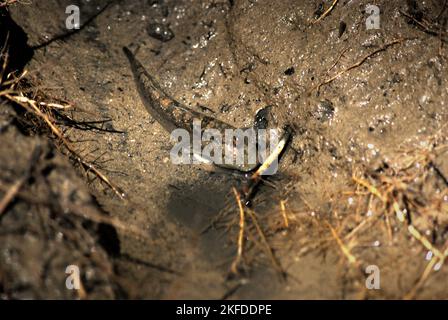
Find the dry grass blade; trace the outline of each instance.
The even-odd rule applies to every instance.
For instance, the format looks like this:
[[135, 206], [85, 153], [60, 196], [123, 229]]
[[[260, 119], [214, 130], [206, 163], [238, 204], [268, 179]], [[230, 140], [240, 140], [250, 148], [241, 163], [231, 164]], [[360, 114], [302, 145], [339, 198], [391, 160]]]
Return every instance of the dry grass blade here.
[[386, 202], [387, 200], [385, 196], [380, 193], [376, 187], [370, 184], [366, 181], [364, 179], [353, 176], [352, 179], [358, 184], [364, 187], [372, 194], [379, 198], [382, 202]]
[[339, 62], [342, 58], [345, 53], [350, 47], [347, 46], [346, 48], [342, 50], [340, 54], [338, 55], [337, 59], [335, 59], [334, 63], [327, 69], [326, 73], [329, 73]]
[[[366, 181], [360, 178], [354, 177], [353, 176], [353, 180], [364, 187], [369, 190], [369, 192], [379, 198], [384, 204], [391, 203], [391, 206], [396, 215], [397, 219], [402, 223], [406, 223], [406, 213], [400, 209], [400, 205], [394, 200], [388, 200], [388, 196], [379, 191], [378, 188], [370, 184]], [[431, 251], [440, 258], [443, 256], [440, 251], [433, 246], [427, 238], [422, 235], [413, 225], [408, 225], [407, 229], [411, 236], [417, 240], [427, 249]], [[392, 237], [391, 233], [391, 229], [390, 223], [388, 219], [387, 210], [386, 210], [385, 214], [387, 226], [390, 231], [390, 237]], [[391, 187], [387, 185], [386, 189], [390, 189], [389, 194], [394, 190], [390, 188]]]
[[[395, 217], [395, 221], [406, 227], [406, 233], [433, 256], [411, 290], [403, 298], [411, 299], [416, 297], [419, 291], [430, 277], [433, 270], [439, 270], [446, 260], [448, 253], [448, 243], [444, 245], [444, 251], [438, 248], [437, 242], [445, 238], [444, 234], [448, 223], [446, 219], [448, 186], [445, 176], [435, 163], [440, 159], [444, 159], [447, 151], [446, 124], [432, 135], [423, 140], [419, 144], [406, 147], [400, 146], [396, 152], [388, 157], [381, 168], [373, 170], [368, 168], [361, 170], [362, 174], [353, 174], [353, 180], [356, 185], [356, 191], [352, 193], [364, 199], [369, 209], [376, 212], [375, 220], [380, 217], [384, 218], [389, 235], [389, 239], [393, 240], [393, 221], [389, 221], [389, 217]], [[344, 239], [348, 240], [356, 232], [371, 224], [373, 215], [358, 224]], [[344, 248], [343, 244], [339, 243], [342, 250], [347, 257], [349, 253]], [[367, 194], [358, 192], [359, 187], [367, 190]], [[418, 229], [427, 229], [428, 235]]]
[[14, 198], [26, 179], [27, 178], [22, 177], [13, 184], [6, 193], [0, 202], [0, 216], [1, 216], [6, 208], [9, 204]]
[[419, 279], [415, 285], [404, 297], [404, 299], [409, 300], [415, 298], [415, 297], [417, 293], [423, 286], [433, 270], [438, 270], [441, 268], [445, 261], [448, 256], [448, 243], [441, 259], [438, 259], [438, 257], [434, 255], [426, 267], [424, 271]]
[[103, 174], [94, 164], [87, 161], [82, 158], [67, 139], [62, 132], [55, 123], [56, 121], [46, 114], [38, 107], [39, 103], [35, 100], [22, 96], [9, 93], [1, 92], [0, 96], [3, 96], [11, 101], [16, 103], [21, 106], [26, 110], [34, 114], [38, 117], [43, 120], [50, 129], [53, 134], [59, 139], [70, 154], [77, 161], [88, 171], [90, 171], [109, 187], [113, 190], [116, 195], [121, 199], [124, 199], [124, 194], [110, 181], [108, 177]]
[[347, 247], [342, 241], [335, 229], [326, 221], [326, 223], [330, 230], [332, 235], [336, 241], [342, 252], [349, 262], [351, 264], [357, 264], [357, 260], [355, 256], [353, 256], [353, 255]]
[[405, 295], [404, 298], [406, 300], [414, 299], [417, 292], [423, 285], [429, 276], [435, 265], [437, 261], [437, 257], [435, 256], [434, 255], [426, 267], [422, 275], [415, 285], [410, 291], [410, 292]]

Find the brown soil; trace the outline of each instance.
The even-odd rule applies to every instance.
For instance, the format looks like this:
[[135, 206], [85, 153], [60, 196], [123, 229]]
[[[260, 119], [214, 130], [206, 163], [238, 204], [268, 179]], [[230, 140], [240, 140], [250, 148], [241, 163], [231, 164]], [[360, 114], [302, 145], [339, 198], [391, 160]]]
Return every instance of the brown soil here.
[[[0, 295], [6, 298], [107, 298], [292, 299], [447, 298], [447, 269], [442, 258], [434, 272], [428, 250], [444, 253], [448, 243], [448, 164], [445, 145], [448, 105], [446, 29], [448, 10], [441, 1], [374, 1], [381, 10], [381, 28], [366, 31], [366, 1], [339, 1], [329, 14], [317, 22], [320, 1], [249, 1], [243, 0], [113, 1], [103, 12], [104, 1], [91, 0], [80, 5], [82, 22], [89, 22], [79, 31], [65, 36], [65, 7], [73, 2], [62, 0], [12, 4], [8, 10], [13, 20], [24, 31], [35, 54], [26, 64], [28, 82], [51, 98], [73, 102], [74, 109], [66, 112], [78, 122], [110, 119], [95, 129], [70, 125], [62, 121], [58, 124], [86, 161], [93, 162], [125, 196], [122, 200], [112, 189], [76, 165], [76, 161], [63, 156], [67, 152], [36, 119], [29, 119], [17, 105], [4, 102], [0, 114], [1, 199], [19, 177], [27, 177], [14, 199], [0, 216]], [[140, 101], [122, 47], [131, 45], [139, 59], [173, 97], [194, 108], [208, 107], [209, 113], [238, 127], [250, 126], [256, 110], [271, 104], [274, 125], [290, 124], [296, 132], [281, 162], [280, 172], [260, 188], [252, 206], [265, 236], [268, 246], [248, 215], [242, 264], [237, 275], [229, 272], [237, 247], [239, 210], [231, 189], [241, 183], [241, 177], [196, 166], [176, 166], [169, 161], [170, 135], [148, 115]], [[65, 289], [65, 266], [79, 265], [84, 293]], [[367, 290], [365, 284], [367, 265], [377, 265], [381, 272], [381, 290]], [[164, 42], [149, 36], [148, 26], [155, 23], [168, 24], [175, 37]], [[399, 221], [395, 204], [410, 213], [405, 221]], [[280, 202], [284, 202], [289, 225], [285, 228]], [[25, 56], [18, 52], [9, 59], [23, 61]], [[333, 1], [321, 1], [325, 11]], [[347, 25], [341, 35], [341, 20]], [[217, 223], [204, 232], [213, 220]]]

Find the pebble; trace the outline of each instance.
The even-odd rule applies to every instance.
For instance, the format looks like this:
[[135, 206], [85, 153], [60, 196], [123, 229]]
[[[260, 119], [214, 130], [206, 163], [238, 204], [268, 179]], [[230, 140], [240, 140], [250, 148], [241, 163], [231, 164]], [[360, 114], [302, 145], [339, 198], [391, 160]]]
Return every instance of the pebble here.
[[167, 42], [174, 38], [174, 34], [172, 30], [170, 29], [168, 25], [160, 23], [150, 23], [147, 27], [147, 31], [148, 35], [154, 38], [163, 42]]

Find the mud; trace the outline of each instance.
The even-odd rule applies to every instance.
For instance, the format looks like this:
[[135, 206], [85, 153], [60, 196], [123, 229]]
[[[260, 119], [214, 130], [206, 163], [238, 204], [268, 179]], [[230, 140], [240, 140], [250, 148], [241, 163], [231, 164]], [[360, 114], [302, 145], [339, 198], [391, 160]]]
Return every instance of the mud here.
[[[375, 1], [381, 12], [381, 29], [366, 30], [366, 1], [340, 1], [325, 18], [315, 21], [333, 1], [186, 1], [113, 1], [105, 7], [105, 1], [79, 1], [82, 29], [67, 35], [65, 7], [75, 2], [59, 0], [10, 5], [10, 17], [28, 37], [26, 46], [23, 39], [13, 39], [25, 48], [33, 48], [33, 56], [15, 52], [10, 58], [25, 62], [31, 84], [52, 96], [72, 102], [76, 109], [70, 113], [77, 121], [107, 120], [105, 130], [66, 129], [79, 151], [89, 160], [99, 159], [108, 178], [124, 192], [124, 201], [98, 180], [91, 181], [60, 154], [49, 135], [24, 128], [16, 107], [2, 105], [1, 156], [2, 187], [10, 185], [27, 170], [34, 146], [43, 145], [42, 157], [22, 192], [47, 199], [41, 204], [29, 204], [29, 196], [17, 197], [0, 218], [0, 293], [7, 298], [79, 298], [319, 299], [402, 298], [416, 285], [426, 267], [428, 250], [406, 233], [406, 227], [394, 223], [393, 240], [385, 238], [384, 220], [365, 229], [351, 252], [365, 263], [361, 271], [349, 263], [326, 225], [326, 221], [340, 232], [353, 230], [367, 215], [348, 203], [342, 194], [355, 190], [352, 176], [358, 166], [374, 171], [395, 154], [401, 145], [420, 145], [447, 123], [447, 74], [446, 23], [448, 12], [440, 1]], [[287, 276], [281, 277], [260, 240], [247, 237], [244, 262], [238, 275], [228, 272], [237, 250], [238, 210], [231, 187], [240, 185], [242, 176], [200, 166], [172, 165], [168, 156], [172, 145], [167, 132], [149, 116], [139, 99], [126, 58], [122, 52], [123, 45], [136, 49], [137, 57], [171, 95], [183, 103], [238, 127], [250, 127], [257, 109], [271, 105], [272, 126], [291, 125], [296, 133], [281, 161], [279, 173], [261, 187], [252, 204], [276, 258]], [[415, 298], [447, 298], [446, 266], [441, 266], [417, 292]], [[85, 293], [65, 289], [67, 265], [79, 265]], [[364, 266], [374, 264], [381, 269], [381, 290], [365, 290]], [[436, 23], [445, 32], [437, 36], [420, 27], [400, 12]], [[122, 231], [109, 224], [90, 220], [97, 215], [116, 218], [131, 227]], [[446, 224], [442, 221], [438, 238], [430, 241], [442, 249], [448, 236]], [[292, 225], [282, 228], [280, 201], [285, 201]], [[448, 175], [448, 162], [443, 154], [434, 160], [443, 177]], [[321, 86], [325, 81], [362, 60], [360, 64]], [[425, 232], [429, 227], [416, 221], [416, 227]], [[439, 213], [441, 222], [447, 214], [446, 206]], [[144, 237], [132, 231], [134, 227], [144, 230]]]

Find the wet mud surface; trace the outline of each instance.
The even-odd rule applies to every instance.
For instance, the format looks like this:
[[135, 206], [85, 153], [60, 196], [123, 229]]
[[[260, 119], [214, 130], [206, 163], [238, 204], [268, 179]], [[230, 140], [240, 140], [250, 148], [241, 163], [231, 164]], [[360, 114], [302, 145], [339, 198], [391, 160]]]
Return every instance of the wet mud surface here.
[[[415, 207], [429, 208], [429, 194], [442, 199], [430, 212], [419, 211], [410, 222], [442, 255], [448, 243], [448, 197], [443, 178], [448, 176], [448, 162], [443, 148], [448, 111], [446, 24], [448, 12], [440, 1], [375, 1], [381, 12], [381, 26], [375, 30], [366, 30], [366, 1], [340, 1], [328, 15], [316, 22], [333, 1], [223, 1], [210, 0], [142, 1], [79, 1], [82, 29], [67, 36], [65, 7], [74, 2], [60, 0], [11, 5], [8, 14], [27, 37], [32, 56], [21, 55], [32, 86], [75, 105], [69, 116], [79, 122], [101, 121], [97, 128], [81, 129], [61, 123], [79, 153], [99, 166], [123, 195], [123, 199], [61, 154], [47, 132], [39, 132], [24, 124], [16, 106], [4, 102], [0, 115], [1, 195], [29, 170], [19, 194], [0, 217], [0, 294], [5, 298], [287, 299], [447, 298], [446, 266], [442, 265], [420, 284], [432, 254], [392, 213], [370, 221], [385, 208], [370, 209], [376, 198], [374, 190], [356, 183], [352, 177], [361, 174], [369, 182], [393, 183], [378, 176], [403, 172], [392, 165], [403, 158], [399, 151], [432, 146], [429, 164], [413, 174], [429, 171], [415, 187], [397, 188], [383, 206], [393, 208], [393, 202], [415, 197]], [[141, 102], [122, 46], [130, 46], [147, 69], [174, 98], [187, 105], [238, 127], [250, 127], [258, 109], [271, 105], [271, 127], [292, 126], [295, 134], [280, 163], [279, 172], [262, 185], [251, 206], [266, 237], [258, 236], [255, 223], [248, 222], [243, 262], [237, 275], [229, 271], [236, 254], [239, 210], [231, 188], [241, 186], [242, 176], [199, 165], [173, 165], [168, 157], [173, 144], [167, 132], [148, 114]], [[79, 265], [83, 287], [80, 292], [65, 289], [66, 266]], [[367, 290], [365, 267], [374, 264], [381, 270], [381, 290]], [[32, 168], [29, 160], [36, 148], [40, 151]], [[289, 225], [284, 225], [284, 212], [289, 217]]]

